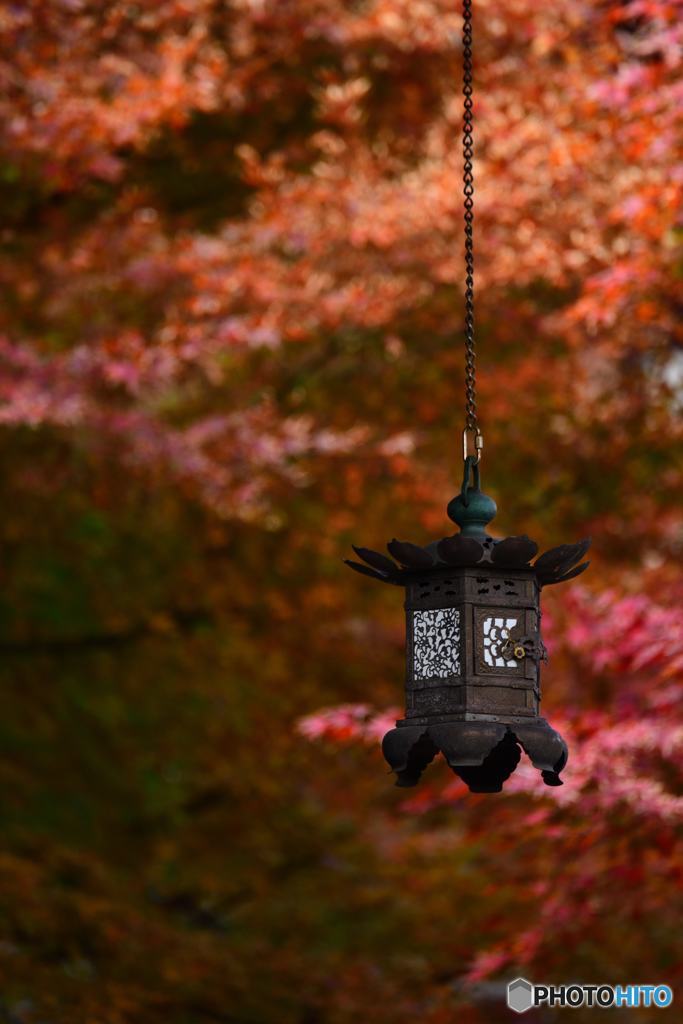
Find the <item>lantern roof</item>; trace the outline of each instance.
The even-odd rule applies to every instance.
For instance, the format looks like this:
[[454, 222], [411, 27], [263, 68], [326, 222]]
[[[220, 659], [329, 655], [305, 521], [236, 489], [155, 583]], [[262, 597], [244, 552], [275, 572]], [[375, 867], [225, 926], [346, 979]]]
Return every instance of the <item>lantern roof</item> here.
[[538, 545], [526, 535], [495, 539], [487, 535], [477, 538], [459, 533], [422, 546], [393, 538], [386, 546], [392, 558], [368, 548], [352, 546], [362, 563], [346, 559], [346, 564], [355, 571], [389, 584], [404, 586], [416, 579], [445, 568], [479, 568], [507, 570], [529, 570], [534, 574], [539, 587], [568, 581], [583, 573], [590, 563], [580, 561], [590, 546], [590, 538], [571, 544], [563, 544], [548, 550], [531, 563], [538, 551]]

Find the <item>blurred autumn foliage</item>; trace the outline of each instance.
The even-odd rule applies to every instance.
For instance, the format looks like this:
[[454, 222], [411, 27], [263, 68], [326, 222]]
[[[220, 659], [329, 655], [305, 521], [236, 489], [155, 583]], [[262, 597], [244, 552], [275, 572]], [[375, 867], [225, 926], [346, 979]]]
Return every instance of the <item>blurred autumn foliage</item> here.
[[352, 540], [380, 548], [393, 535], [421, 542], [445, 533], [444, 506], [458, 486], [462, 388], [460, 6], [452, 0], [111, 0], [32, 0], [1, 8], [0, 170], [2, 189], [0, 346], [2, 769], [0, 1019], [15, 1024], [350, 1024], [359, 1021], [481, 1024], [506, 1019], [498, 983], [522, 973], [536, 981], [669, 982], [683, 999], [683, 584], [683, 385], [681, 0], [476, 0], [477, 289], [485, 486], [499, 501], [498, 534], [527, 532], [545, 546], [593, 534], [594, 563], [585, 583], [548, 596], [547, 713], [572, 741], [565, 789], [548, 793], [521, 770], [503, 797], [474, 797], [439, 765], [408, 798], [387, 779], [376, 736], [401, 696], [403, 624], [397, 594], [357, 579], [341, 565]]

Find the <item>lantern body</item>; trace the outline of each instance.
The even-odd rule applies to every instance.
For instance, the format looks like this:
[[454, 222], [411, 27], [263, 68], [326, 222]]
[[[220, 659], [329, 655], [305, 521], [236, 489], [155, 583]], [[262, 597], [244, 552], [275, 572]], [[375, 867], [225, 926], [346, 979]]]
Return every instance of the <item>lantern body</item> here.
[[383, 750], [400, 786], [415, 786], [423, 769], [439, 750], [443, 752], [452, 768], [474, 792], [497, 792], [518, 764], [521, 744], [548, 785], [561, 785], [559, 774], [568, 757], [565, 743], [540, 715], [540, 662], [546, 656], [540, 634], [540, 589], [533, 569], [496, 569], [488, 562], [469, 568], [437, 567], [421, 576], [406, 581], [406, 715], [384, 739]]
[[442, 568], [406, 584], [406, 724], [426, 725], [433, 721], [466, 720], [500, 721], [515, 718], [526, 720], [538, 717], [540, 695], [540, 661], [543, 651], [539, 631], [539, 589], [533, 571], [497, 570], [490, 566], [475, 568]]

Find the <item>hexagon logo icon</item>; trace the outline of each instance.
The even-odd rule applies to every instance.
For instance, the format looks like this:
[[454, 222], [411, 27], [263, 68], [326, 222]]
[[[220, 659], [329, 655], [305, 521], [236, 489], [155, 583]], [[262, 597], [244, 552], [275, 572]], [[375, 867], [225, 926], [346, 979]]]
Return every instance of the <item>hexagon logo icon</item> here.
[[507, 995], [507, 1004], [510, 1009], [518, 1013], [522, 1013], [532, 1008], [533, 1004], [533, 986], [526, 979], [518, 978], [508, 984]]

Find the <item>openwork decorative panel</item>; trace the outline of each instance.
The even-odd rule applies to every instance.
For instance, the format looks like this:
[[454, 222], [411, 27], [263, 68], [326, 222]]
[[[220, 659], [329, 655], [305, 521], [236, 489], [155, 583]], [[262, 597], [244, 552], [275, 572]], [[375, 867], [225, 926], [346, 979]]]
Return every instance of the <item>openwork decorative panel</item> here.
[[483, 650], [485, 663], [491, 667], [506, 668], [517, 668], [518, 662], [513, 658], [507, 658], [503, 656], [506, 643], [510, 638], [511, 632], [517, 625], [518, 621], [517, 617], [502, 617], [486, 616], [482, 622], [483, 636]]
[[417, 611], [413, 612], [413, 671], [415, 679], [443, 678], [460, 675], [460, 612], [455, 608]]

